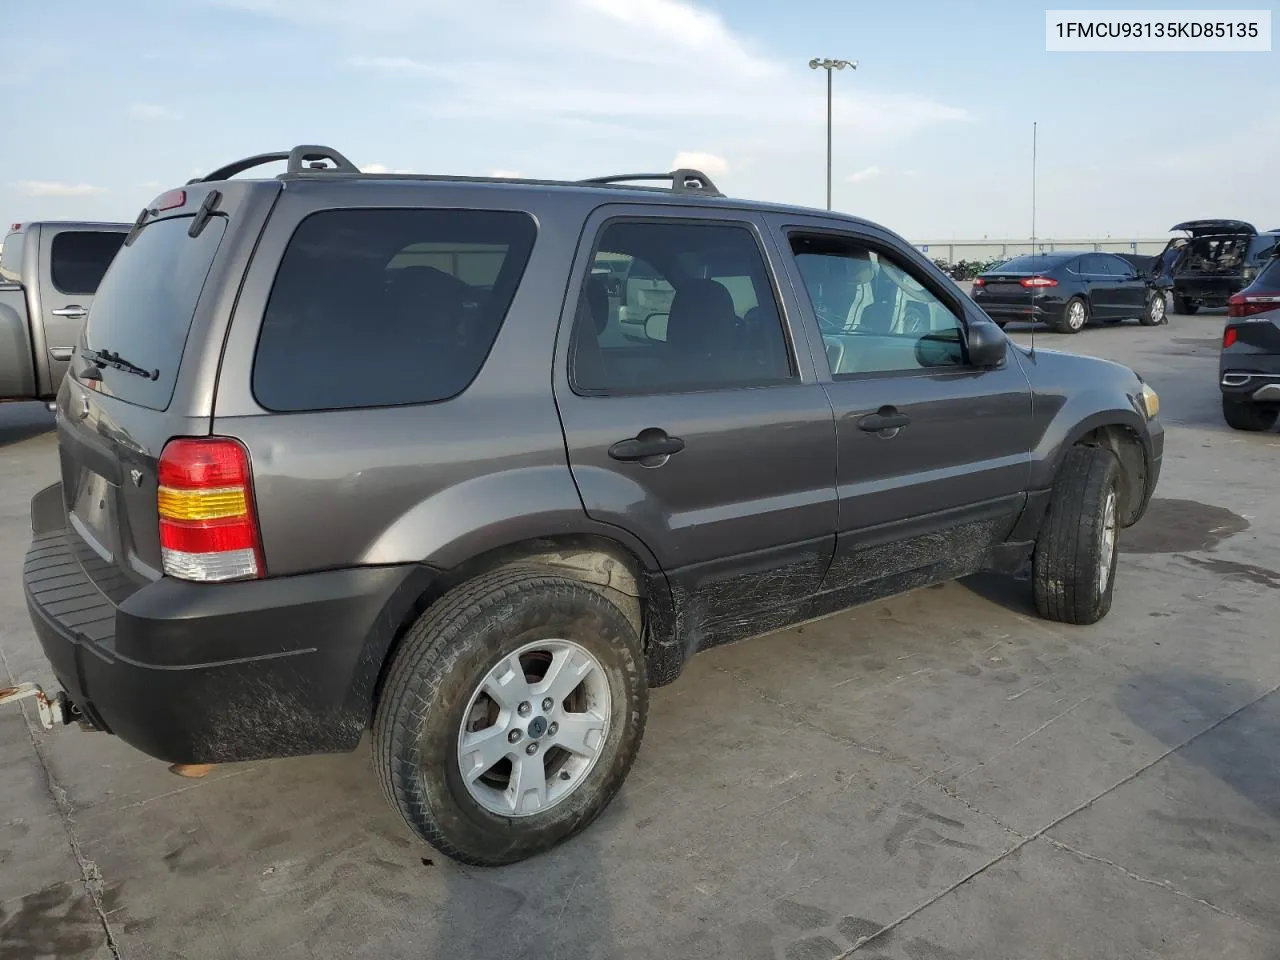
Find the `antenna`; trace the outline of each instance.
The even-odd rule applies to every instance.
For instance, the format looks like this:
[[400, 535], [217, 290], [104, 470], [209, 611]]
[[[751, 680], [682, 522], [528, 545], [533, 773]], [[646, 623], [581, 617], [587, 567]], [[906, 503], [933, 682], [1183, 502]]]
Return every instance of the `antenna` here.
[[[1031, 244], [1032, 264], [1037, 251], [1036, 234], [1036, 175], [1037, 153], [1037, 134], [1038, 122], [1033, 122], [1032, 165], [1031, 227]], [[1030, 338], [1030, 355], [1033, 360], [1035, 356], [1035, 332], [1037, 321], [1033, 313]], [[1028, 292], [1034, 309], [1035, 287], [1028, 287]]]

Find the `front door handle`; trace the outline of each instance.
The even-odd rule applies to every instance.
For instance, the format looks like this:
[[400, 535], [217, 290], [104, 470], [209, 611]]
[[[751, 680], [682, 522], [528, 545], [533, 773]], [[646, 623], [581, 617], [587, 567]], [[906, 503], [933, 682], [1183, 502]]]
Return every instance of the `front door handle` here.
[[88, 311], [85, 307], [77, 305], [72, 305], [65, 307], [52, 310], [51, 312], [53, 316], [72, 319], [84, 319], [87, 315]]
[[896, 431], [910, 424], [910, 418], [891, 406], [883, 406], [875, 413], [864, 416], [858, 422], [859, 429], [869, 432]]
[[616, 442], [608, 450], [609, 456], [616, 460], [627, 462], [665, 461], [665, 458], [682, 451], [686, 445], [681, 438], [668, 436], [666, 432], [659, 428], [645, 428], [636, 437]]

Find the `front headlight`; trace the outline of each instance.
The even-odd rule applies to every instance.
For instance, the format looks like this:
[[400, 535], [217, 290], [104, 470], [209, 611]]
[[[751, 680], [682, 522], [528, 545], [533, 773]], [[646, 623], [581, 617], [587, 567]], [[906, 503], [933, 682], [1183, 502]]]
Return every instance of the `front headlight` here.
[[1154, 419], [1158, 415], [1160, 407], [1159, 397], [1155, 390], [1144, 382], [1142, 385], [1140, 394], [1145, 413], [1148, 420]]

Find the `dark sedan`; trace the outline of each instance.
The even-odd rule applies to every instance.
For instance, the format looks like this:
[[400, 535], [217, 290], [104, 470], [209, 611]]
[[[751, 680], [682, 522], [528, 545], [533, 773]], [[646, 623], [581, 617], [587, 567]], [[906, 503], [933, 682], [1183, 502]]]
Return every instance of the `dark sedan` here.
[[1266, 430], [1273, 426], [1280, 415], [1280, 255], [1268, 261], [1251, 285], [1229, 297], [1227, 322], [1224, 329], [1220, 361], [1220, 383], [1224, 420], [1234, 429], [1252, 431]]
[[1155, 325], [1166, 322], [1166, 300], [1163, 292], [1152, 278], [1142, 275], [1125, 259], [1111, 254], [1076, 251], [1019, 256], [981, 275], [974, 282], [972, 296], [976, 303], [1000, 325], [1016, 320], [1047, 323], [1062, 333], [1076, 333], [1092, 321], [1117, 322], [1136, 317], [1143, 325]]

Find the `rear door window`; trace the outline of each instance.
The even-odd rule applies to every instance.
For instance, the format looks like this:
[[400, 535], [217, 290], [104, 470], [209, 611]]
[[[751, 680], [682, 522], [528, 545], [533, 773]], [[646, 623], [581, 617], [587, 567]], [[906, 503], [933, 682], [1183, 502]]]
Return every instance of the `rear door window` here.
[[126, 235], [121, 232], [89, 231], [64, 231], [54, 237], [51, 244], [50, 265], [52, 284], [63, 295], [93, 295], [101, 283], [109, 265], [121, 247]]
[[284, 412], [422, 404], [447, 400], [466, 389], [481, 369], [512, 303], [536, 236], [535, 222], [525, 213], [507, 211], [399, 209], [327, 210], [307, 217], [294, 232], [279, 267], [261, 325], [252, 374], [253, 391], [258, 403], [268, 410]]
[[106, 366], [102, 371], [102, 390], [125, 401], [158, 410], [168, 408], [195, 310], [226, 227], [226, 219], [215, 215], [195, 239], [187, 235], [192, 217], [178, 217], [155, 221], [144, 228], [131, 245], [119, 251], [97, 291], [86, 324], [84, 342], [91, 351], [109, 351], [149, 373], [145, 376]]

